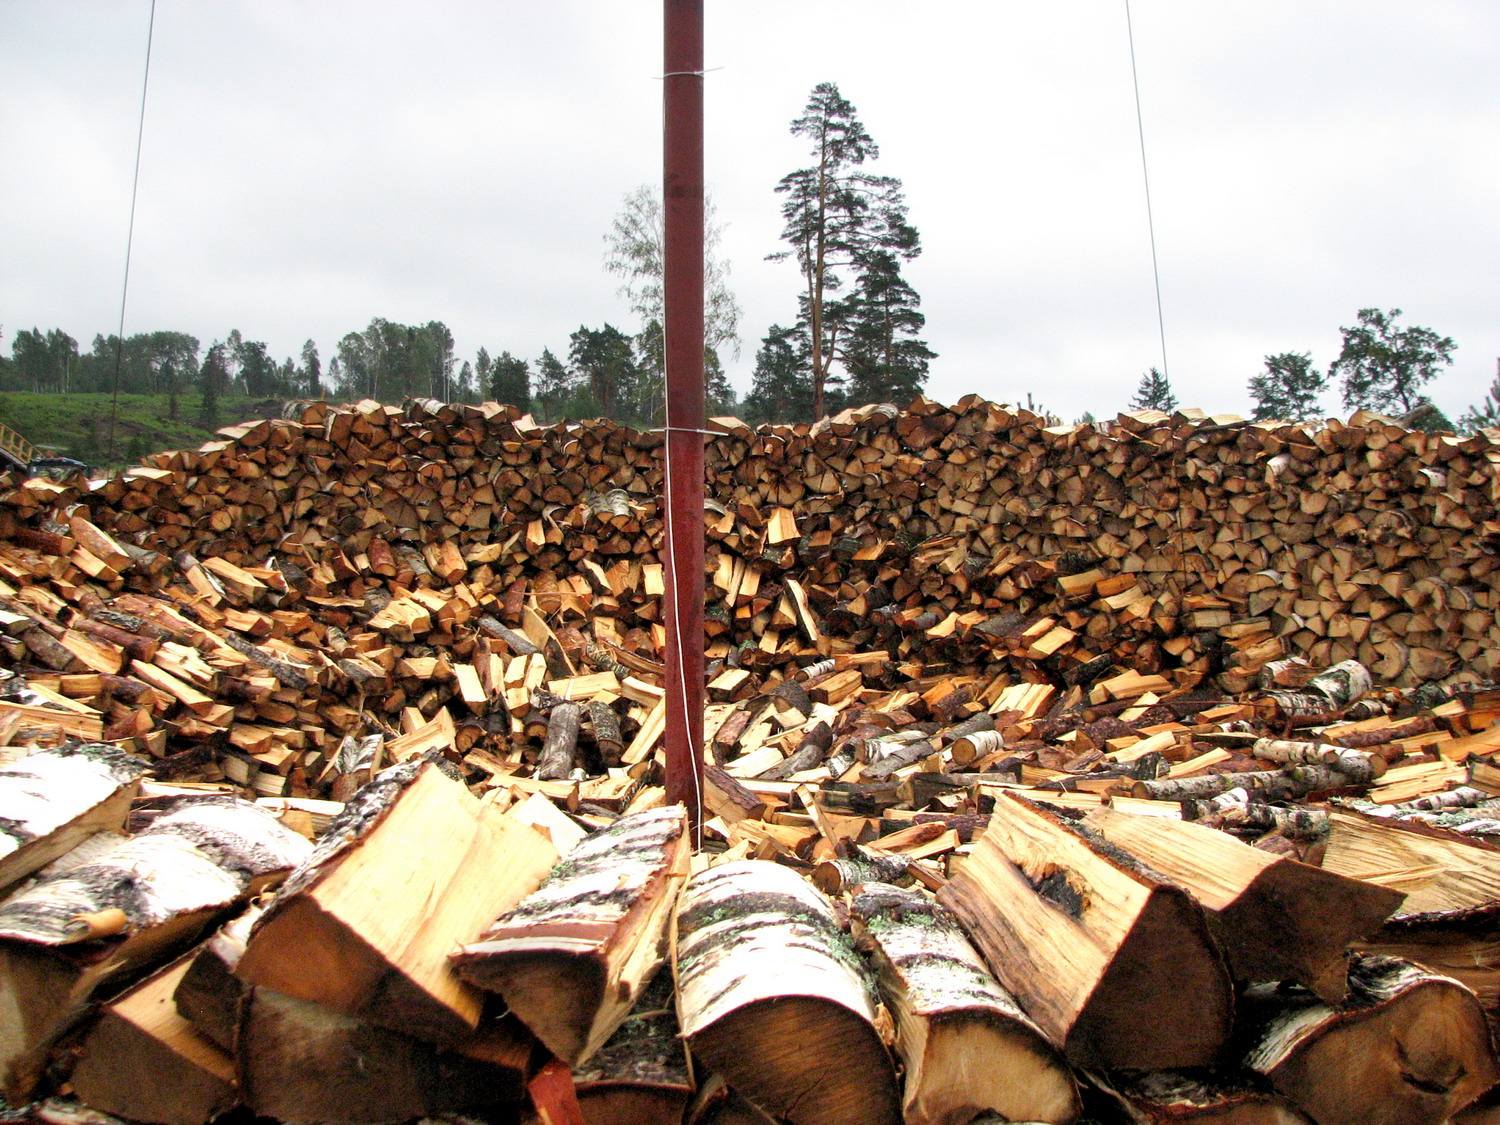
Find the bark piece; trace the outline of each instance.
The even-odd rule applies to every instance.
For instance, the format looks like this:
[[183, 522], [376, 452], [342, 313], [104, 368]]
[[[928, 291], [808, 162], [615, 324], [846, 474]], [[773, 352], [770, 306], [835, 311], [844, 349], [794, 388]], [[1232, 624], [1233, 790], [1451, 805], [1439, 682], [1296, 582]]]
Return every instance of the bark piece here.
[[1204, 907], [1212, 931], [1227, 955], [1231, 974], [1239, 981], [1294, 980], [1313, 989], [1341, 959], [1349, 942], [1370, 935], [1400, 905], [1403, 894], [1253, 848], [1224, 833], [1189, 822], [1133, 815], [1102, 808], [1088, 814], [1085, 821], [1108, 840], [1182, 886]]
[[563, 701], [552, 707], [548, 721], [546, 738], [537, 764], [536, 777], [542, 780], [562, 780], [567, 778], [572, 770], [576, 752], [582, 709], [578, 703]]
[[1339, 1005], [1330, 1005], [1303, 989], [1259, 986], [1248, 995], [1252, 1047], [1244, 1060], [1322, 1125], [1439, 1125], [1491, 1086], [1500, 1075], [1490, 1034], [1475, 996], [1462, 985], [1414, 963], [1390, 957], [1358, 956], [1350, 964], [1348, 996]]
[[799, 1125], [897, 1125], [902, 1118], [890, 1058], [875, 1028], [876, 1003], [871, 980], [848, 935], [841, 931], [830, 902], [793, 871], [765, 861], [740, 861], [709, 868], [689, 880], [678, 907], [675, 968], [680, 1022], [693, 1052], [772, 1117]]
[[111, 746], [97, 743], [76, 743], [38, 752], [0, 767], [0, 892], [67, 852], [96, 831], [121, 831], [146, 766]]
[[245, 981], [317, 1003], [365, 1022], [448, 1045], [467, 1037], [478, 1026], [483, 996], [453, 974], [447, 953], [538, 886], [556, 856], [555, 847], [530, 825], [516, 822], [476, 799], [431, 761], [414, 760], [386, 771], [341, 813], [306, 864], [296, 872], [256, 924], [236, 971]]
[[1210, 1065], [1216, 1061], [1229, 1033], [1233, 994], [1223, 958], [1210, 934], [1202, 910], [1187, 893], [1103, 840], [1023, 799], [1006, 794], [998, 799], [987, 830], [938, 897], [958, 915], [1001, 983], [1075, 1064], [1111, 1069], [1153, 1069]]
[[904, 1064], [904, 1121], [909, 1125], [963, 1125], [980, 1112], [994, 1112], [1011, 1121], [1072, 1122], [1080, 1111], [1078, 1092], [1067, 1063], [993, 977], [948, 910], [921, 893], [881, 884], [867, 884], [854, 895], [853, 912], [859, 923], [856, 929], [876, 965], [883, 998], [897, 1020], [896, 1049]]
[[555, 866], [537, 890], [494, 921], [475, 941], [453, 955], [457, 971], [467, 982], [501, 995], [507, 1005], [558, 1058], [575, 1067], [591, 1056], [617, 1028], [665, 956], [667, 924], [687, 866], [690, 847], [685, 809], [675, 806], [626, 815], [579, 843]]
[[202, 1036], [173, 1008], [173, 996], [192, 959], [190, 954], [147, 979], [107, 1006], [77, 1047], [77, 1060], [68, 1079], [76, 1094], [92, 1108], [132, 1120], [160, 1125], [201, 1125], [238, 1104], [233, 1057]]

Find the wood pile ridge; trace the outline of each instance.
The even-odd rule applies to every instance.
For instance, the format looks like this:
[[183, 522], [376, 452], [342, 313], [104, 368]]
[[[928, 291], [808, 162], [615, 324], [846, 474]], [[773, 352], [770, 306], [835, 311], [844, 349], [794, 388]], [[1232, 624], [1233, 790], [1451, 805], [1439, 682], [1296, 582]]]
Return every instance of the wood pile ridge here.
[[[239, 1107], [279, 1120], [371, 1122], [478, 1112], [486, 1120], [969, 1124], [984, 1121], [1484, 1122], [1497, 1068], [1490, 1024], [1500, 1015], [1500, 817], [1496, 443], [1406, 431], [1371, 414], [1312, 427], [1147, 412], [1070, 428], [973, 398], [855, 409], [813, 426], [751, 428], [719, 418], [708, 441], [706, 812], [701, 847], [662, 796], [660, 437], [600, 422], [542, 427], [504, 406], [298, 404], [291, 417], [233, 426], [200, 450], [159, 455], [110, 482], [10, 480], [0, 510], [0, 882], [0, 1087], [13, 1104], [57, 1093], [130, 1120], [195, 1123]], [[79, 1111], [53, 1098], [25, 1111], [52, 1122]]]

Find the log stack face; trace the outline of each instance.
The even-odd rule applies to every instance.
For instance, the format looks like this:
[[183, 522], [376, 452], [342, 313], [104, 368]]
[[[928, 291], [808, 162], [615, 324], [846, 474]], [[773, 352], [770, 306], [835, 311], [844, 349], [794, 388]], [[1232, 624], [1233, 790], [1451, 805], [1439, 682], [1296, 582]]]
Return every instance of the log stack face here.
[[[1410, 433], [1369, 414], [1316, 427], [1127, 414], [1107, 426], [1045, 427], [1041, 418], [969, 397], [950, 410], [918, 398], [905, 413], [867, 407], [812, 426], [749, 428], [731, 421], [708, 443], [709, 493], [725, 514], [710, 522], [710, 555], [758, 572], [760, 589], [798, 584], [820, 629], [862, 634], [899, 649], [940, 639], [965, 652], [994, 648], [1025, 660], [1132, 648], [1138, 670], [1208, 666], [1208, 649], [1230, 645], [1229, 661], [1275, 639], [1319, 665], [1357, 657], [1386, 681], [1436, 679], [1465, 664], [1489, 674], [1490, 653], [1500, 648], [1495, 465], [1500, 455], [1490, 438]], [[476, 549], [514, 539], [498, 568], [501, 585], [538, 568], [552, 574], [562, 598], [617, 599], [623, 627], [660, 619], [641, 589], [618, 590], [609, 569], [616, 560], [658, 564], [659, 438], [604, 422], [539, 428], [504, 408], [413, 403], [406, 410], [365, 402], [341, 409], [314, 403], [299, 418], [240, 425], [201, 450], [165, 455], [81, 498], [92, 521], [125, 543], [259, 567], [272, 555], [316, 565], [333, 546], [366, 577], [411, 573], [441, 586], [463, 575]], [[1080, 636], [1066, 619], [1036, 637], [987, 637], [974, 629], [1006, 609], [1038, 617], [1101, 605], [1110, 622]], [[731, 644], [751, 640], [757, 594], [736, 584], [709, 618]], [[844, 607], [875, 584], [888, 587], [893, 612], [871, 621], [860, 607], [844, 622]], [[23, 519], [45, 505], [24, 488], [10, 497]], [[1263, 619], [1264, 635], [1224, 629], [1240, 619]], [[956, 614], [961, 619], [935, 638], [921, 636]], [[443, 624], [405, 618], [417, 635]], [[254, 596], [254, 583], [239, 583], [226, 596]]]

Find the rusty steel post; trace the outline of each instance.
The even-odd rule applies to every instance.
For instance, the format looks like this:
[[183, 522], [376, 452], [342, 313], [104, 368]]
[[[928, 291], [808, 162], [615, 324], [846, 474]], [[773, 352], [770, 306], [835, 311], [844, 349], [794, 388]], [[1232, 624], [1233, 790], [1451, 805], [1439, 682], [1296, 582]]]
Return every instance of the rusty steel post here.
[[666, 568], [666, 799], [686, 805], [696, 837], [702, 814], [702, 759], [704, 703], [704, 441], [705, 413], [704, 356], [703, 0], [664, 0], [664, 315], [666, 400], [664, 462], [668, 564]]

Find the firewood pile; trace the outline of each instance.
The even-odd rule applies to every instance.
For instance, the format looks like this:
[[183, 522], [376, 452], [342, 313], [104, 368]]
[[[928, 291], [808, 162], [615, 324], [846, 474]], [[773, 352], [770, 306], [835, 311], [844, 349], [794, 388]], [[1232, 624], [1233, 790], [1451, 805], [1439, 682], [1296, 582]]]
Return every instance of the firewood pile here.
[[1060, 427], [971, 398], [951, 410], [919, 399], [905, 411], [870, 407], [810, 426], [751, 429], [723, 418], [709, 442], [706, 767], [702, 837], [662, 803], [660, 439], [600, 422], [543, 428], [505, 407], [308, 405], [101, 483], [14, 480], [0, 499], [0, 757], [0, 822], [16, 847], [0, 857], [0, 993], [27, 998], [0, 1010], [0, 1084], [15, 1105], [58, 1091], [130, 1120], [196, 1123], [239, 1105], [280, 1120], [372, 1122], [476, 1111], [491, 1120], [853, 1123], [1009, 1121], [1444, 1122], [1500, 1079], [1488, 1022], [1500, 1017], [1500, 813], [1495, 477], [1493, 442], [1409, 433], [1371, 415], [1315, 428], [1154, 414], [1123, 415], [1108, 427]]

